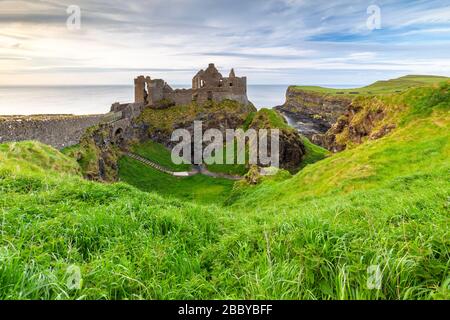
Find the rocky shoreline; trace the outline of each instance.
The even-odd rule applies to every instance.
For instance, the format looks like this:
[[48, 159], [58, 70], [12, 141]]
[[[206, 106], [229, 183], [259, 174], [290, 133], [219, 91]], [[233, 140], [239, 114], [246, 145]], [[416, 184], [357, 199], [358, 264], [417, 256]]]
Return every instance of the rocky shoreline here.
[[299, 89], [294, 86], [290, 86], [287, 90], [286, 95], [286, 101], [283, 105], [273, 108], [284, 115], [290, 125], [297, 129], [300, 133], [312, 141], [315, 135], [325, 134], [347, 110], [353, 100], [346, 97], [338, 97], [331, 95]]

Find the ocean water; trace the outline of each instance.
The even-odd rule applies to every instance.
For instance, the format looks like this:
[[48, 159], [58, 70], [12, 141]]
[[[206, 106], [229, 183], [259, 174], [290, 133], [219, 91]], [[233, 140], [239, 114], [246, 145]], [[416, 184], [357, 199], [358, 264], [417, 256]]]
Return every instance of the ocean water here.
[[[42, 114], [92, 114], [105, 113], [109, 111], [112, 103], [117, 102], [125, 103], [134, 101], [134, 90], [132, 86], [125, 85], [123, 86], [46, 86], [0, 87], [0, 115], [19, 115]], [[258, 108], [267, 107], [272, 107], [278, 105], [283, 104], [287, 85], [250, 85], [248, 88], [248, 97]], [[186, 88], [189, 86], [172, 86], [175, 88]]]
[[[0, 115], [19, 115], [42, 114], [94, 114], [105, 113], [109, 111], [111, 106], [114, 102], [122, 102], [120, 103], [132, 102], [134, 98], [134, 86], [124, 85], [122, 86], [42, 86], [4, 87], [0, 86]], [[248, 85], [248, 98], [259, 109], [265, 107], [269, 108], [283, 104], [285, 100], [285, 95], [288, 85]], [[175, 88], [187, 88], [190, 86], [172, 86]]]

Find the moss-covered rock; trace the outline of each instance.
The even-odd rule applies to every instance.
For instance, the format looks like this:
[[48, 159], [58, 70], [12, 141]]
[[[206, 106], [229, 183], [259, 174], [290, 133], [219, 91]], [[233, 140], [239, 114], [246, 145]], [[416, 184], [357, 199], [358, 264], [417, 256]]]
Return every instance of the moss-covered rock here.
[[252, 105], [244, 105], [232, 100], [225, 100], [219, 103], [213, 101], [203, 104], [198, 104], [194, 102], [188, 105], [180, 105], [163, 108], [157, 108], [147, 107], [137, 121], [142, 123], [149, 127], [148, 132], [150, 138], [167, 146], [172, 146], [170, 139], [172, 132], [177, 129], [183, 128], [193, 132], [193, 125], [194, 121], [202, 121], [204, 130], [211, 128], [215, 128], [221, 130], [224, 134], [226, 129], [235, 129], [243, 126], [244, 122], [252, 112], [256, 112], [256, 108]]
[[450, 104], [450, 82], [444, 82], [439, 85], [435, 85], [423, 87], [412, 88], [401, 94], [397, 93], [377, 96], [361, 96], [355, 99], [348, 109], [346, 113], [340, 117], [327, 133], [323, 135], [315, 135], [312, 142], [322, 145], [335, 153], [360, 144], [368, 140], [375, 140], [383, 137], [390, 133], [396, 128], [413, 118], [419, 116], [429, 115], [434, 109], [445, 108], [449, 108]]
[[[279, 142], [279, 160], [281, 168], [291, 171], [295, 171], [299, 168], [306, 153], [305, 145], [299, 133], [293, 128], [289, 126], [281, 114], [272, 109], [260, 109], [254, 117], [249, 127], [256, 130], [263, 129], [279, 129], [280, 133]], [[269, 147], [270, 145], [270, 134], [269, 136]]]
[[78, 162], [85, 177], [90, 180], [109, 182], [117, 181], [118, 176], [118, 160], [121, 152], [118, 147], [111, 143], [110, 139], [109, 128], [104, 125], [100, 125], [88, 129], [78, 145], [62, 150], [67, 155], [73, 158]]

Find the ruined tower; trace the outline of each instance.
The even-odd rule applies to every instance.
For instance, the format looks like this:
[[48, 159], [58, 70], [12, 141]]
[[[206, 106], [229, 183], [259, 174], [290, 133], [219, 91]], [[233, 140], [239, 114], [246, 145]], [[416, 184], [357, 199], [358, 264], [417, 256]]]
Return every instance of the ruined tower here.
[[147, 92], [145, 86], [146, 86], [146, 82], [144, 76], [140, 76], [134, 79], [135, 93], [135, 102], [138, 103], [144, 103], [146, 100], [147, 96]]
[[234, 69], [230, 70], [229, 77], [223, 77], [212, 62], [205, 70], [201, 70], [192, 78], [192, 89], [180, 89], [174, 90], [162, 79], [151, 80], [150, 77], [145, 78], [141, 76], [135, 79], [135, 102], [143, 102], [151, 106], [157, 105], [163, 101], [165, 105], [186, 105], [192, 102], [196, 102], [202, 104], [209, 101], [220, 102], [226, 99], [237, 101], [243, 104], [248, 104], [247, 91], [247, 82], [246, 77], [236, 77]]

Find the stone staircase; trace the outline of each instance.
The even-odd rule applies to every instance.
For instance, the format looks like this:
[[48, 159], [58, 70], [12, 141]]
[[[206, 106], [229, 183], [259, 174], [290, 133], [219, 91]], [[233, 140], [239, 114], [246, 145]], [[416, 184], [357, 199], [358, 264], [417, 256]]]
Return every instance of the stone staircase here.
[[243, 178], [238, 176], [233, 176], [225, 174], [211, 172], [207, 170], [206, 165], [194, 166], [193, 170], [189, 171], [181, 172], [175, 172], [168, 169], [152, 161], [137, 154], [129, 152], [126, 152], [125, 155], [140, 162], [157, 170], [164, 173], [177, 177], [187, 177], [199, 174], [202, 174], [214, 178], [221, 178], [226, 179], [233, 180], [237, 181]]
[[156, 163], [138, 155], [130, 152], [126, 152], [125, 155], [138, 161], [155, 169], [161, 172], [171, 175], [175, 175], [175, 172], [172, 171]]

